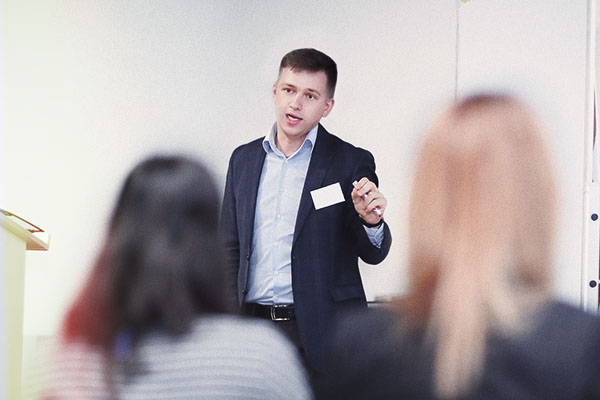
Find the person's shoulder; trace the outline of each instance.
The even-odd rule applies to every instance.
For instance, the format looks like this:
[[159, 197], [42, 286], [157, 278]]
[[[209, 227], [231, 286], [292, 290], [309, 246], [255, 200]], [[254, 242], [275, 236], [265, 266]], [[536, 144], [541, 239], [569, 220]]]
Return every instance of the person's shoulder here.
[[598, 315], [583, 310], [571, 304], [559, 301], [553, 301], [547, 306], [543, 312], [540, 326], [541, 330], [547, 335], [549, 330], [554, 329], [557, 340], [568, 341], [570, 346], [582, 346], [580, 347], [593, 346], [598, 347], [600, 352], [600, 319]]
[[[378, 348], [384, 341], [386, 345], [393, 347], [402, 346], [398, 342], [404, 341], [407, 337], [403, 334], [407, 326], [405, 320], [400, 314], [389, 309], [381, 307], [382, 308], [371, 308], [361, 311], [350, 312], [341, 316], [335, 326], [335, 331], [334, 348], [337, 343], [346, 348], [354, 348], [358, 351], [371, 351], [366, 348], [372, 345]], [[373, 342], [373, 338], [379, 339]]]
[[77, 398], [81, 396], [101, 399], [110, 398], [108, 391], [104, 384], [104, 372], [108, 358], [104, 350], [97, 346], [90, 345], [82, 341], [63, 342], [59, 341], [51, 344], [50, 354], [47, 359], [49, 368], [45, 371], [40, 381], [44, 398]]
[[399, 315], [386, 307], [380, 307], [374, 308], [370, 308], [358, 310], [346, 313], [341, 316], [339, 324], [342, 325], [362, 324], [375, 327], [377, 329], [394, 325], [398, 321]]
[[354, 157], [370, 157], [372, 160], [373, 156], [372, 153], [368, 150], [357, 146], [341, 138], [330, 132], [321, 125], [319, 125], [317, 144], [317, 146], [320, 140], [323, 143], [328, 147], [336, 150], [344, 154], [352, 155]]
[[224, 354], [239, 355], [239, 363], [244, 365], [245, 370], [251, 368], [256, 379], [269, 382], [279, 380], [280, 387], [290, 389], [289, 398], [308, 398], [309, 392], [308, 386], [297, 350], [279, 330], [269, 321], [244, 316], [232, 315], [211, 315], [202, 317], [196, 324], [194, 329], [197, 340], [201, 341], [202, 337], [211, 336], [210, 345], [219, 348]]
[[421, 344], [411, 332], [407, 320], [399, 313], [389, 309], [377, 308], [344, 315], [337, 325], [326, 352], [324, 376], [316, 381], [316, 398], [330, 399], [395, 398], [431, 398], [429, 391], [430, 384], [425, 354], [421, 352]]
[[[517, 339], [518, 346], [524, 353], [534, 349], [545, 353], [552, 354], [554, 359], [558, 360], [566, 357], [570, 360], [586, 359], [589, 352], [600, 353], [600, 319], [597, 315], [586, 312], [573, 305], [559, 301], [551, 301], [540, 309], [538, 313], [531, 320], [536, 321], [531, 332], [525, 334]], [[562, 358], [557, 355], [562, 353]]]
[[[596, 398], [600, 390], [600, 384], [596, 378], [600, 369], [600, 321], [597, 316], [586, 312], [573, 305], [558, 301], [550, 301], [537, 309], [535, 313], [528, 317], [531, 329], [525, 329], [518, 334], [498, 335], [490, 339], [484, 378], [482, 382], [481, 390], [475, 398], [489, 398], [485, 394], [492, 390], [497, 391], [499, 387], [505, 398], [523, 398], [525, 392], [533, 391], [535, 398]], [[583, 396], [579, 393], [590, 390], [596, 392], [595, 396]], [[526, 373], [518, 375], [511, 374], [515, 369]], [[531, 387], [532, 378], [538, 383]]]
[[214, 336], [221, 339], [227, 338], [232, 343], [243, 343], [247, 345], [262, 347], [270, 347], [274, 343], [288, 348], [288, 343], [283, 335], [270, 322], [238, 315], [216, 314], [202, 317], [195, 323], [194, 330], [196, 334], [204, 332], [210, 332]]
[[243, 156], [258, 149], [262, 149], [262, 143], [264, 139], [264, 135], [263, 137], [258, 138], [246, 143], [240, 145], [235, 148], [232, 153], [232, 158], [236, 157]]
[[76, 366], [75, 369], [79, 369], [79, 365], [86, 365], [91, 368], [99, 365], [103, 365], [105, 361], [106, 353], [104, 349], [99, 346], [89, 344], [80, 340], [77, 340], [68, 342], [57, 341], [52, 344], [52, 348], [50, 356], [53, 364], [63, 367], [70, 366]]
[[159, 352], [184, 353], [188, 351], [199, 353], [207, 352], [208, 350], [236, 355], [242, 351], [249, 357], [262, 358], [257, 355], [269, 352], [282, 352], [293, 353], [293, 348], [282, 334], [269, 322], [239, 315], [223, 314], [205, 314], [195, 320], [189, 332], [183, 335], [166, 335], [160, 331], [146, 337], [143, 344], [145, 353], [159, 351]]
[[547, 305], [542, 313], [543, 319], [554, 324], [559, 323], [562, 325], [571, 326], [589, 326], [589, 329], [598, 330], [600, 331], [600, 319], [598, 315], [583, 310], [569, 303], [557, 300], [551, 302]]
[[330, 132], [322, 125], [319, 125], [318, 133], [318, 137], [317, 141], [321, 140], [327, 143], [327, 144], [342, 147], [349, 150], [356, 151], [360, 151], [358, 152], [364, 151], [368, 152], [368, 150], [358, 147], [353, 144]]

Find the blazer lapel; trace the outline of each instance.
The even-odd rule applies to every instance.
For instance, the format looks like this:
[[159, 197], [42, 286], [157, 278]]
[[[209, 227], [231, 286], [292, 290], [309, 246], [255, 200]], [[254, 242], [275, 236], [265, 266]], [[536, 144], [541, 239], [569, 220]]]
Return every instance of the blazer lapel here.
[[255, 215], [258, 189], [263, 166], [266, 154], [262, 146], [262, 141], [259, 141], [257, 150], [253, 152], [248, 160], [247, 167], [242, 175], [244, 182], [242, 186], [243, 190], [239, 197], [240, 199], [244, 199], [244, 204], [242, 208], [244, 215], [243, 220], [249, 229], [244, 229], [246, 236], [247, 249], [239, 249], [244, 250], [249, 254], [252, 242], [254, 221]]
[[330, 161], [333, 156], [332, 146], [330, 140], [330, 134], [319, 124], [318, 134], [316, 144], [313, 150], [307, 173], [299, 207], [295, 227], [292, 247], [294, 245], [310, 212], [314, 210], [312, 198], [310, 192], [321, 187], [323, 180], [330, 165]]

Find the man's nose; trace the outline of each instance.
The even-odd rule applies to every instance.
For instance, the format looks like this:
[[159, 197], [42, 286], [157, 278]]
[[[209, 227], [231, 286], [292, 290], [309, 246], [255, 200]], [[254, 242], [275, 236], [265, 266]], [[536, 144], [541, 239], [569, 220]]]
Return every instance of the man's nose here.
[[300, 110], [302, 107], [302, 100], [301, 95], [297, 94], [299, 95], [294, 96], [290, 104], [290, 107], [296, 110]]

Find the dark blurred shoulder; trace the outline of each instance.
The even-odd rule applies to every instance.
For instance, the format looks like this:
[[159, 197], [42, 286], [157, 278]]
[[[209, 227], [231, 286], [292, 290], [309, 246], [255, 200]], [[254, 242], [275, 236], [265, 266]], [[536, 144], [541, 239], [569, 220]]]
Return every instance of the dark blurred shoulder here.
[[422, 351], [421, 336], [407, 325], [406, 320], [402, 315], [392, 310], [383, 308], [369, 309], [346, 314], [338, 321], [326, 359], [326, 372], [317, 382], [315, 391], [317, 399], [377, 399], [400, 398], [430, 398], [430, 364]]

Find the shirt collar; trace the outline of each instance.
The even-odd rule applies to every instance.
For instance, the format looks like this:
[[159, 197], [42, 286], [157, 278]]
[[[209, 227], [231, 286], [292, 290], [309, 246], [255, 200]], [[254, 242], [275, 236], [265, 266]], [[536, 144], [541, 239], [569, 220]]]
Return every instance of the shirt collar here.
[[[278, 155], [285, 157], [281, 151], [276, 145], [275, 138], [277, 130], [277, 125], [274, 123], [269, 133], [263, 140], [263, 147], [266, 153], [273, 152]], [[305, 147], [309, 146], [311, 154], [314, 147], [317, 139], [317, 135], [319, 124], [318, 124], [309, 131], [304, 141], [297, 151], [291, 156], [289, 158], [293, 157]]]

